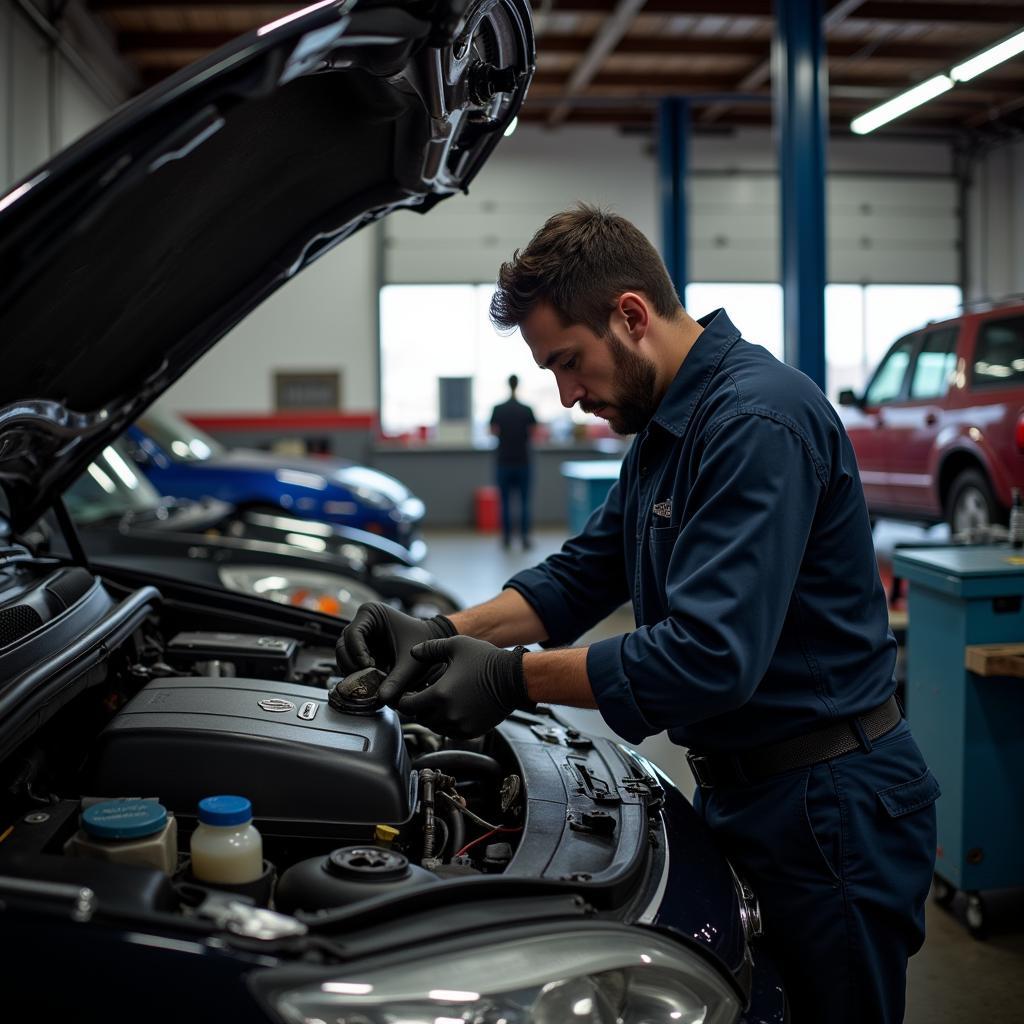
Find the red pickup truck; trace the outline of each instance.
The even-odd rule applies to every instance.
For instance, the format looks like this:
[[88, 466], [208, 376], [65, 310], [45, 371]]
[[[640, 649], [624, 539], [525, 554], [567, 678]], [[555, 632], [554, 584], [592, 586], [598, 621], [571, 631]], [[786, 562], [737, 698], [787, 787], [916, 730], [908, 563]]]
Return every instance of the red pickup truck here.
[[1024, 489], [1024, 298], [968, 312], [955, 318], [930, 324], [895, 341], [859, 398], [849, 389], [839, 394], [840, 412], [856, 453], [871, 517], [889, 517], [928, 523], [946, 520], [954, 533], [1008, 519], [1013, 487]]

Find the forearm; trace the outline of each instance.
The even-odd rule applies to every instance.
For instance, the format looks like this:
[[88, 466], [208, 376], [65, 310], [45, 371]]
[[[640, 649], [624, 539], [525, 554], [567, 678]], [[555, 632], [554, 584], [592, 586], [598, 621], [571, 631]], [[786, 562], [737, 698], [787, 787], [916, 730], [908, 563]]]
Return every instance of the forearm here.
[[533, 701], [585, 708], [597, 708], [587, 671], [587, 647], [574, 647], [542, 652], [527, 652], [523, 657], [523, 672], [529, 697]]
[[460, 634], [484, 640], [501, 647], [542, 642], [547, 639], [547, 632], [538, 615], [518, 591], [507, 589], [490, 601], [453, 614], [448, 617]]

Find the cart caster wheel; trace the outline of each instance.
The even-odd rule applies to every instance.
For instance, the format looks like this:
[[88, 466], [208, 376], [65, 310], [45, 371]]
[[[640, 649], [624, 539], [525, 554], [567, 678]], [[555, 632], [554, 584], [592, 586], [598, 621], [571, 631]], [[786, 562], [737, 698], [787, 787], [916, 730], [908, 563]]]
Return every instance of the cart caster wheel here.
[[978, 893], [968, 894], [966, 913], [967, 928], [972, 937], [978, 940], [986, 940], [988, 933], [988, 924], [986, 907], [982, 898]]
[[956, 888], [936, 873], [933, 877], [932, 894], [933, 901], [941, 907], [948, 908], [952, 903], [956, 894]]

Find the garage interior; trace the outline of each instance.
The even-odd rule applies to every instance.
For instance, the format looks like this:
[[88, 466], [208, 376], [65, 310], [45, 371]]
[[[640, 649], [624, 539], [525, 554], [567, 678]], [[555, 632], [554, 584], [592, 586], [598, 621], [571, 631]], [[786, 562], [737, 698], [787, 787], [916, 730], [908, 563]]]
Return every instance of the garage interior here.
[[[952, 70], [1024, 30], [1024, 5], [1010, 0], [540, 0], [532, 5], [537, 46], [536, 73], [517, 122], [465, 194], [453, 195], [425, 218], [402, 211], [364, 229], [302, 272], [235, 327], [159, 399], [159, 406], [229, 448], [348, 460], [395, 477], [424, 505], [425, 568], [463, 607], [490, 597], [514, 574], [557, 550], [606, 494], [629, 443], [599, 418], [563, 408], [550, 382], [517, 337], [496, 337], [485, 316], [497, 269], [552, 212], [586, 200], [625, 215], [657, 244], [687, 309], [696, 317], [724, 305], [743, 335], [807, 373], [836, 405], [871, 413], [865, 399], [895, 341], [974, 312], [1017, 331], [1022, 352], [1006, 372], [1015, 381], [1017, 429], [1011, 484], [1024, 490], [1024, 46], [975, 77], [960, 80]], [[306, 5], [222, 0], [0, 0], [0, 196], [129, 101], [231, 41]], [[1016, 517], [990, 480], [973, 492], [964, 483], [976, 464], [958, 461], [943, 480], [931, 514], [912, 498], [868, 496], [880, 571], [901, 653], [898, 671], [914, 726], [914, 610], [931, 625], [926, 597], [949, 580], [991, 579], [992, 591], [954, 590], [977, 634], [957, 647], [952, 686], [1001, 685], [1012, 725], [992, 732], [988, 771], [962, 785], [1009, 795], [1010, 807], [993, 796], [992, 816], [1024, 822], [1018, 767], [1024, 767], [1020, 688], [1024, 679], [1024, 558], [1012, 546]], [[1024, 1004], [1024, 877], [984, 892], [984, 927], [972, 927], [968, 892], [928, 900], [925, 948], [909, 962], [907, 1022], [1018, 1021]], [[532, 547], [502, 543], [489, 414], [506, 397], [509, 374], [519, 376], [518, 397], [535, 410]], [[689, 797], [695, 787], [681, 749], [661, 734], [638, 745]], [[935, 96], [864, 132], [856, 120], [910, 89], [942, 78]], [[964, 646], [1011, 647], [1007, 663], [991, 671], [965, 667]], [[997, 551], [1000, 571], [951, 567], [940, 558], [976, 550]], [[585, 643], [634, 629], [632, 610], [626, 605], [579, 641]], [[613, 737], [598, 712], [569, 709], [565, 717], [588, 733]], [[955, 705], [943, 702], [936, 736], [963, 724]], [[955, 331], [942, 354], [942, 394], [955, 367]], [[944, 780], [939, 820], [964, 796]], [[981, 624], [973, 602], [990, 603], [1002, 632]], [[922, 473], [898, 464], [896, 443], [890, 482]]]

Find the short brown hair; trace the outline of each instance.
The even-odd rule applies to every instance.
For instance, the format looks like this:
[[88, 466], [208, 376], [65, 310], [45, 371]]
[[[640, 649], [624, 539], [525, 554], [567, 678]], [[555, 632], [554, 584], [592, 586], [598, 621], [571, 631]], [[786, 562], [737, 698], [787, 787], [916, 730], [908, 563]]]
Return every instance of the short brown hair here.
[[619, 295], [627, 291], [641, 291], [652, 303], [658, 315], [670, 320], [682, 310], [680, 300], [662, 259], [648, 239], [627, 219], [594, 206], [580, 203], [576, 208], [552, 215], [523, 250], [516, 250], [511, 260], [501, 265], [496, 289], [490, 305], [490, 319], [497, 329], [511, 330], [519, 326], [540, 302], [550, 303], [565, 325], [583, 324], [600, 336], [607, 335], [609, 318]]

